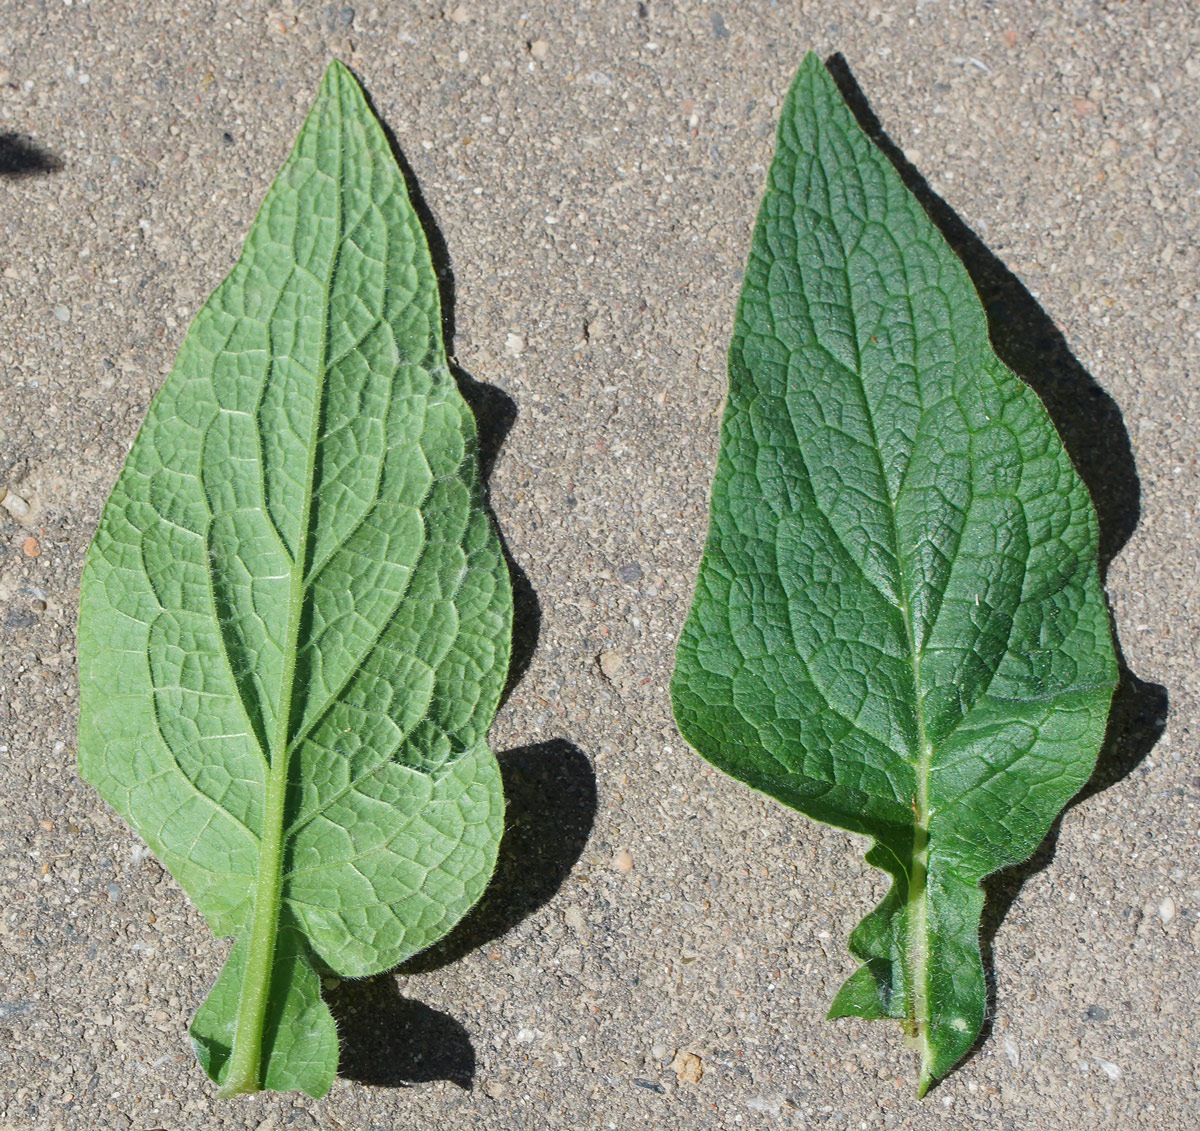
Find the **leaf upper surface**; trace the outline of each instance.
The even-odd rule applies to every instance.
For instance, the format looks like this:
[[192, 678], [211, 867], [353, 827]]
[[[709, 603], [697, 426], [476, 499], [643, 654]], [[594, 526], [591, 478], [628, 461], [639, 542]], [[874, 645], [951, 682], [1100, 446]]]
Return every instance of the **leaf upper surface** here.
[[864, 964], [840, 991], [830, 1013], [902, 1018], [922, 1052], [921, 1091], [966, 1053], [982, 1025], [986, 994], [978, 946], [982, 877], [1027, 857], [1094, 767], [1117, 677], [1111, 632], [1097, 572], [1097, 524], [1090, 500], [1037, 396], [991, 350], [983, 308], [964, 268], [886, 158], [862, 132], [818, 58], [811, 53], [797, 72], [781, 114], [776, 149], [753, 237], [729, 354], [729, 390], [711, 499], [710, 528], [671, 686], [676, 717], [684, 737], [715, 766], [817, 819], [873, 838], [867, 860], [894, 876], [888, 898], [851, 934], [850, 949]]
[[191, 1028], [201, 1062], [226, 1091], [298, 1088], [320, 1096], [337, 1070], [337, 1039], [313, 963], [351, 977], [385, 970], [440, 938], [479, 897], [494, 866], [504, 810], [499, 771], [485, 740], [508, 666], [512, 599], [506, 565], [481, 497], [474, 420], [446, 364], [437, 284], [425, 239], [383, 132], [349, 71], [334, 62], [289, 157], [266, 195], [237, 264], [200, 310], [125, 462], [89, 550], [82, 579], [79, 637], [81, 771], [166, 864], [217, 934], [237, 936], [226, 967]]

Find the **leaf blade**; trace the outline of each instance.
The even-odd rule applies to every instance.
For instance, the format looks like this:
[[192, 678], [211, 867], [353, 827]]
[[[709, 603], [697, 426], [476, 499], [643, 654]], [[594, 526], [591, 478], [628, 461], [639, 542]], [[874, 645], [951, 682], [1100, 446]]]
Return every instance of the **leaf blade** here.
[[777, 150], [756, 225], [729, 354], [729, 390], [714, 481], [709, 533], [671, 684], [676, 717], [685, 739], [719, 768], [813, 817], [873, 838], [868, 861], [893, 875], [893, 890], [851, 936], [850, 948], [865, 963], [835, 998], [830, 1014], [901, 1017], [913, 1028], [922, 1051], [921, 1091], [966, 1053], [982, 1024], [984, 997], [977, 936], [983, 876], [1028, 856], [1095, 763], [1117, 674], [1096, 566], [1096, 520], [1088, 498], [1039, 400], [993, 355], [981, 306], [965, 270], [886, 160], [861, 131], [815, 54], [797, 72], [781, 115]]
[[[474, 421], [445, 363], [437, 282], [422, 231], [383, 133], [349, 71], [335, 62], [247, 237], [242, 256], [191, 325], [171, 375], [156, 397], [107, 504], [85, 564], [80, 611], [80, 771], [143, 836], [218, 934], [239, 938], [192, 1031], [200, 1061], [226, 1092], [285, 1086], [322, 1095], [337, 1069], [337, 1041], [313, 965], [316, 955], [335, 972], [359, 975], [387, 968], [441, 937], [479, 897], [494, 865], [504, 811], [500, 778], [485, 736], [502, 688], [511, 639], [511, 592], [499, 542], [482, 503]], [[353, 915], [326, 914], [318, 932], [312, 922], [313, 883], [293, 865], [321, 826], [325, 868], [339, 864], [363, 886]], [[411, 834], [419, 819], [440, 838], [438, 852]], [[310, 1038], [303, 1049], [291, 1038], [299, 1017]], [[330, 835], [339, 821], [360, 839]], [[414, 797], [426, 800], [433, 816], [413, 810]]]

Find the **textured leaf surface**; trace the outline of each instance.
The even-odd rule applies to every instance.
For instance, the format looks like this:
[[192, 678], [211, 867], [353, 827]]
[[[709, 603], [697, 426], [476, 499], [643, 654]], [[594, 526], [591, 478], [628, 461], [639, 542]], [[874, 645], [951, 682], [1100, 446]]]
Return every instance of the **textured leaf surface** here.
[[440, 938], [480, 896], [494, 866], [504, 811], [499, 771], [485, 738], [505, 677], [511, 637], [511, 591], [499, 543], [482, 503], [473, 419], [447, 367], [441, 336], [439, 295], [424, 236], [383, 133], [348, 70], [333, 63], [289, 158], [267, 194], [238, 263], [197, 315], [106, 505], [83, 571], [79, 633], [81, 772], [154, 849], [219, 935], [236, 937], [226, 967], [191, 1025], [198, 1056], [226, 1092], [273, 1088], [325, 1093], [337, 1068], [338, 1044], [331, 1015], [321, 999], [314, 959], [340, 975], [361, 976], [386, 969]]
[[677, 721], [686, 739], [717, 767], [817, 819], [873, 838], [867, 860], [894, 877], [888, 897], [852, 933], [849, 949], [864, 963], [837, 995], [830, 1013], [902, 1019], [922, 1055], [920, 1091], [967, 1052], [982, 1025], [986, 993], [978, 945], [982, 877], [1027, 857], [1094, 766], [1116, 680], [1115, 656], [1096, 566], [1097, 528], [1092, 505], [1040, 401], [991, 351], [982, 307], [964, 269], [883, 155], [860, 130], [824, 67], [811, 53], [798, 71], [782, 112], [775, 156], [755, 229], [729, 354], [729, 381], [708, 537], [671, 687]]

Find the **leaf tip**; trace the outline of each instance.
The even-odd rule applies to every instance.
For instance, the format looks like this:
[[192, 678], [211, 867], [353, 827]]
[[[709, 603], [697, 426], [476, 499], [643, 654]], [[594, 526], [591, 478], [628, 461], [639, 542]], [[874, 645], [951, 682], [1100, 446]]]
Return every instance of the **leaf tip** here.
[[333, 57], [327, 66], [321, 81], [321, 88], [342, 87], [348, 85], [355, 89], [359, 89], [359, 84], [353, 73], [348, 66], [339, 59]]

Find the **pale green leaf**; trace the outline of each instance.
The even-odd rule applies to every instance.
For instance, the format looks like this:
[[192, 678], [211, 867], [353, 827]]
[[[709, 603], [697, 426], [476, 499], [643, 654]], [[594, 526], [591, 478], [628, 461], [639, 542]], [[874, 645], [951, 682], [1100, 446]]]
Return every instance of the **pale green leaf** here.
[[336, 61], [330, 66], [293, 150], [267, 194], [236, 265], [199, 312], [126, 460], [88, 552], [81, 586], [79, 763], [82, 773], [151, 846], [219, 936], [235, 937], [225, 968], [190, 1029], [201, 1062], [227, 1094], [264, 1088], [326, 1092], [337, 1068], [338, 1046], [332, 1017], [320, 997], [317, 967], [353, 978], [387, 969], [442, 937], [480, 896], [494, 866], [504, 811], [499, 771], [485, 738], [506, 673], [511, 637], [511, 595], [506, 565], [481, 496], [474, 420], [446, 364], [437, 283], [423, 233], [384, 135], [351, 74]]
[[1097, 570], [1097, 527], [1093, 507], [1039, 399], [992, 353], [982, 306], [963, 267], [887, 160], [859, 128], [824, 67], [811, 53], [797, 73], [780, 118], [776, 153], [755, 229], [729, 353], [729, 381], [708, 538], [672, 684], [676, 717], [686, 740], [719, 768], [814, 818], [873, 838], [867, 860], [894, 877], [888, 897], [852, 933], [849, 949], [864, 963], [837, 995], [830, 1014], [901, 1018], [921, 1053], [920, 1091], [963, 1057], [981, 1029], [986, 999], [978, 939], [984, 876], [1028, 857], [1095, 764], [1118, 671]]

